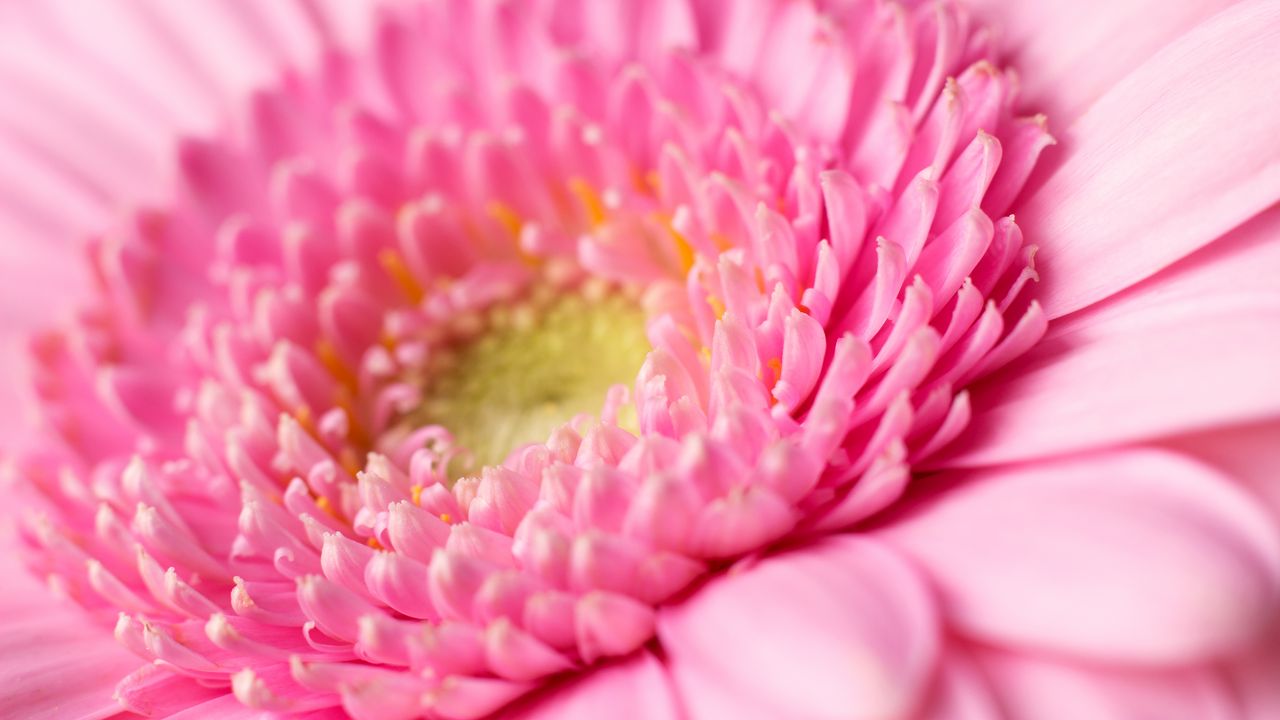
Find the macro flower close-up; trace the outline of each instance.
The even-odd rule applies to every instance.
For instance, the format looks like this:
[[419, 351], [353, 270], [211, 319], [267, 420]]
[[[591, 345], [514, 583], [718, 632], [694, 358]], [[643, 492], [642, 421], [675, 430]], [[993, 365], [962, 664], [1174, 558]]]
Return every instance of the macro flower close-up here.
[[1280, 720], [1280, 1], [1230, 0], [0, 0], [0, 706], [0, 719], [215, 718], [766, 720]]

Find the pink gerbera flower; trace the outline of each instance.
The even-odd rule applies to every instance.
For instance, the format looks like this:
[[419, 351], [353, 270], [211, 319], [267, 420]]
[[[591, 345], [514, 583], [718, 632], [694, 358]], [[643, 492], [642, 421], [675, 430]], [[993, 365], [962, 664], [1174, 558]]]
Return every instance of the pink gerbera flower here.
[[1280, 717], [1280, 658], [1273, 627], [1280, 604], [1280, 378], [1277, 113], [1266, 90], [1280, 84], [1280, 8], [1274, 3], [1015, 3], [618, 1], [460, 2], [87, 3], [66, 1], [0, 9], [0, 191], [6, 333], [26, 332], [35, 422], [6, 424], [11, 525], [0, 614], [0, 715], [19, 717], [215, 717], [528, 718], [1269, 719]]

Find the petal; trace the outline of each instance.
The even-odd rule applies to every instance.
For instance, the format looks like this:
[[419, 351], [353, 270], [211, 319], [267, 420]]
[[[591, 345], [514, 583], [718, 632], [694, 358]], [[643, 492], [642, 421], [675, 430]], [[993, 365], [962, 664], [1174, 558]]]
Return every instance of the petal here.
[[932, 462], [939, 466], [966, 466], [1033, 459], [1071, 451], [1176, 435], [1228, 424], [1252, 422], [1280, 416], [1280, 332], [1280, 294], [1234, 298], [1191, 298], [1148, 307], [1061, 332], [1054, 332], [1020, 360], [972, 390], [973, 421], [961, 440], [943, 453], [947, 457]]
[[28, 384], [21, 379], [28, 378], [28, 368], [22, 353], [23, 339], [18, 332], [0, 331], [0, 377], [19, 380], [0, 384], [0, 407], [8, 408], [7, 412], [0, 414], [0, 452], [16, 450], [24, 444], [33, 424], [27, 416], [35, 405]]
[[[102, 1], [52, 0], [45, 3], [21, 3], [29, 7], [0, 29], [0, 85], [8, 102], [0, 109], [0, 146], [7, 162], [0, 169], [0, 221], [22, 216], [24, 228], [18, 240], [43, 243], [82, 239], [80, 233], [97, 227], [120, 205], [106, 200], [154, 200], [152, 193], [164, 186], [164, 166], [180, 135], [206, 135], [229, 122], [230, 108], [239, 107], [252, 91], [273, 81], [287, 69], [303, 71], [316, 66], [333, 44], [358, 45], [368, 42], [379, 3], [313, 2], [246, 3], [193, 0], [178, 8], [169, 3], [135, 3], [126, 8]], [[9, 150], [15, 149], [29, 161], [16, 162]], [[51, 234], [40, 231], [51, 225], [62, 232]]]
[[219, 697], [191, 707], [176, 714], [167, 716], [167, 720], [261, 720], [263, 716], [262, 710], [250, 708], [240, 703], [234, 696], [229, 693]]
[[1214, 673], [1200, 669], [1153, 673], [1131, 672], [1109, 668], [1090, 669], [1054, 663], [1026, 656], [989, 653], [981, 657], [981, 664], [997, 693], [1008, 720], [1132, 720], [1149, 718], [1163, 720], [1233, 720], [1238, 718], [1228, 689]]
[[186, 710], [204, 705], [212, 701], [229, 695], [225, 689], [204, 687], [193, 678], [175, 673], [168, 667], [156, 664], [143, 666], [122, 680], [115, 689], [114, 696], [120, 706], [129, 712], [148, 717], [168, 717]]
[[1226, 235], [1130, 288], [1055, 322], [1049, 334], [1053, 336], [1096, 325], [1138, 310], [1185, 300], [1202, 302], [1208, 298], [1275, 292], [1275, 278], [1280, 275], [1280, 243], [1274, 242], [1280, 235], [1280, 204], [1261, 213]]
[[1277, 522], [1280, 522], [1280, 420], [1226, 428], [1169, 439], [1161, 443], [1166, 447], [1191, 455], [1224, 473], [1253, 492], [1271, 511]]
[[912, 711], [926, 691], [938, 649], [938, 631], [931, 598], [917, 576], [895, 553], [870, 540], [843, 535], [804, 549], [768, 558], [753, 566], [740, 566], [713, 580], [684, 604], [660, 611], [658, 629], [671, 672], [690, 718], [827, 718], [896, 718]]
[[1275, 681], [1280, 675], [1280, 638], [1273, 633], [1259, 650], [1235, 661], [1228, 668], [1228, 675], [1240, 699], [1244, 720], [1266, 720], [1280, 716], [1280, 683]]
[[1170, 452], [1137, 449], [971, 473], [877, 533], [919, 562], [938, 584], [945, 612], [960, 632], [987, 642], [1037, 648], [1118, 662], [1178, 664], [1232, 651], [1252, 642], [1280, 609], [1280, 534], [1255, 501], [1211, 468]]
[[1078, 0], [1069, 4], [1047, 0], [972, 0], [965, 4], [973, 9], [980, 20], [997, 30], [999, 50], [1008, 53], [1007, 61], [1019, 71], [1021, 106], [1047, 113], [1058, 126], [1066, 126], [1121, 79], [1170, 42], [1237, 0], [1201, 0], [1196, 2], [1170, 3], [1159, 0], [1112, 2], [1108, 0]]
[[0, 597], [0, 710], [0, 717], [56, 720], [109, 717], [122, 710], [113, 696], [116, 684], [144, 663], [115, 642], [109, 629], [94, 624], [81, 609], [63, 601], [51, 600], [49, 591], [28, 574], [18, 561], [16, 550], [6, 528], [0, 566], [6, 587]]
[[1272, 97], [1259, 89], [1280, 84], [1280, 6], [1266, 0], [1250, 0], [1217, 15], [1160, 52], [1099, 100], [1070, 130], [1064, 141], [1063, 164], [1017, 212], [1025, 235], [1042, 245], [1042, 302], [1050, 317], [1057, 317], [1086, 306], [1127, 287], [1214, 240], [1275, 202], [1280, 195], [1280, 144], [1275, 133]]
[[567, 682], [522, 702], [501, 716], [505, 720], [592, 720], [605, 717], [621, 720], [639, 720], [680, 717], [679, 707], [672, 683], [665, 668], [651, 653], [643, 652], [617, 664], [594, 668]]
[[997, 703], [980, 670], [970, 658], [953, 649], [940, 668], [931, 697], [924, 711], [917, 716], [917, 720], [992, 720], [1003, 717], [997, 709]]

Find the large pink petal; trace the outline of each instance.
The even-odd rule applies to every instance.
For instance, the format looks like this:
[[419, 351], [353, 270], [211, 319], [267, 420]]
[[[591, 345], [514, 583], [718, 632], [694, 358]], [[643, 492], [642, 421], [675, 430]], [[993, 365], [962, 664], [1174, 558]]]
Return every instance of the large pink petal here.
[[[131, 102], [129, 96], [97, 76], [93, 69], [74, 63], [68, 54], [57, 53], [28, 34], [10, 37], [5, 33], [5, 43], [0, 52], [0, 88], [4, 89], [7, 101], [0, 109], [0, 133], [33, 149], [49, 164], [70, 169], [75, 177], [91, 185], [104, 195], [133, 195], [145, 184], [156, 184], [163, 146], [157, 141], [173, 133], [171, 128]], [[11, 171], [3, 173], [12, 179]]]
[[1261, 213], [1211, 244], [1198, 250], [1152, 276], [1104, 300], [1056, 321], [1047, 334], [1052, 337], [1114, 320], [1137, 311], [1183, 301], [1203, 301], [1210, 298], [1272, 293], [1277, 291], [1276, 279], [1280, 271], [1280, 209], [1279, 204]]
[[19, 222], [24, 233], [4, 236], [6, 244], [80, 243], [83, 233], [100, 230], [110, 213], [139, 200], [164, 201], [178, 138], [209, 135], [230, 126], [233, 115], [245, 108], [251, 93], [275, 85], [286, 71], [313, 71], [326, 49], [363, 44], [370, 39], [380, 2], [354, 3], [331, 0], [284, 0], [268, 3], [214, 0], [118, 3], [95, 0], [50, 0], [46, 2], [20, 2], [0, 32], [0, 155], [0, 226]]
[[918, 705], [930, 679], [938, 650], [938, 633], [932, 601], [918, 576], [893, 552], [869, 539], [841, 536], [807, 548], [764, 559], [754, 566], [741, 566], [710, 582], [686, 602], [660, 612], [658, 631], [675, 682], [690, 718], [887, 718], [905, 715]]
[[1017, 212], [1025, 235], [1043, 248], [1038, 258], [1043, 277], [1040, 299], [1050, 317], [1057, 317], [1091, 304], [1137, 282], [1231, 230], [1280, 199], [1280, 141], [1275, 130], [1273, 96], [1263, 89], [1280, 85], [1280, 6], [1269, 0], [1246, 0], [1207, 21], [1164, 49], [1114, 87], [1071, 127], [1063, 139], [1062, 165]]
[[505, 720], [593, 720], [606, 717], [618, 720], [646, 720], [652, 718], [676, 718], [681, 714], [673, 686], [665, 668], [652, 654], [643, 651], [636, 656], [617, 664], [586, 670], [583, 676], [522, 703], [501, 716]]
[[1209, 669], [1178, 670], [1145, 673], [1108, 668], [1088, 668], [1056, 663], [1032, 657], [991, 652], [981, 656], [981, 664], [998, 696], [1007, 720], [1209, 720], [1238, 720], [1238, 716], [1229, 688]]
[[933, 692], [924, 710], [916, 715], [915, 720], [1000, 720], [1003, 716], [989, 686], [981, 671], [970, 658], [953, 647], [941, 665], [934, 684]]
[[115, 642], [110, 629], [91, 622], [79, 608], [55, 598], [20, 566], [8, 528], [2, 527], [4, 545], [0, 549], [0, 572], [4, 585], [0, 595], [0, 717], [28, 720], [70, 720], [108, 717], [121, 710], [113, 696], [115, 684], [144, 663]]
[[[5, 409], [0, 415], [0, 452], [18, 447], [22, 433], [30, 430], [28, 411], [32, 409], [24, 356], [27, 335], [43, 326], [49, 326], [68, 315], [75, 302], [84, 298], [89, 288], [80, 255], [67, 246], [52, 244], [24, 247], [20, 244], [0, 240], [0, 379], [0, 407]], [[18, 233], [0, 217], [0, 238], [14, 238]]]
[[1280, 524], [1280, 420], [1226, 428], [1164, 440], [1163, 445], [1191, 455], [1215, 467], [1249, 489], [1270, 508], [1276, 520]]
[[1227, 668], [1228, 675], [1240, 700], [1244, 720], [1269, 720], [1280, 717], [1280, 676], [1280, 636], [1273, 632], [1263, 646], [1256, 652], [1234, 660]]
[[1280, 613], [1280, 533], [1252, 497], [1207, 466], [1169, 451], [1131, 450], [973, 472], [879, 531], [880, 537], [914, 558], [935, 579], [944, 599], [944, 612], [962, 633], [985, 641], [1119, 662], [1180, 663], [1212, 657], [1247, 646]]
[[1164, 0], [1131, 0], [1123, 3], [1110, 0], [1078, 0], [1069, 3], [1052, 0], [969, 0], [979, 20], [996, 30], [998, 49], [1020, 74], [1022, 105], [1030, 110], [1047, 113], [1055, 127], [1066, 127], [1116, 83], [1168, 43], [1238, 0], [1205, 0], [1171, 3]]
[[1151, 304], [1089, 324], [1081, 324], [1042, 340], [1023, 360], [972, 391], [973, 421], [964, 436], [935, 463], [939, 466], [977, 465], [1030, 459], [1083, 449], [1176, 435], [1213, 427], [1280, 417], [1280, 332], [1280, 294], [1172, 299], [1166, 304]]

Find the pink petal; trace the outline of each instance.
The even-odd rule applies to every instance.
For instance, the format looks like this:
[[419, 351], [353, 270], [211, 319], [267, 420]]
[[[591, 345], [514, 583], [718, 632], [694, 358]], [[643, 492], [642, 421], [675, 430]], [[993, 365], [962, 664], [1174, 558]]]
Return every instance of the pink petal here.
[[1275, 42], [1280, 6], [1266, 0], [1251, 0], [1224, 11], [1159, 52], [1105, 95], [1073, 127], [1063, 143], [1065, 162], [1018, 212], [1025, 234], [1043, 245], [1043, 286], [1039, 297], [1050, 317], [1058, 317], [1107, 297], [1213, 241], [1280, 198], [1280, 149], [1272, 120], [1273, 98], [1257, 89], [1280, 84], [1280, 43]]
[[[10, 408], [9, 412], [0, 414], [0, 451], [14, 450], [23, 445], [26, 437], [31, 435], [32, 422], [30, 416], [35, 405], [29, 384], [24, 382], [7, 382], [0, 385], [0, 407]], [[29, 377], [27, 364], [22, 352], [25, 342], [20, 332], [0, 331], [0, 377], [21, 378]]]
[[653, 635], [655, 612], [648, 606], [621, 595], [602, 591], [593, 591], [580, 597], [575, 608], [575, 633], [580, 651], [585, 661], [592, 662], [604, 657], [625, 655], [638, 648]]
[[1260, 646], [1257, 651], [1232, 662], [1228, 669], [1229, 676], [1240, 700], [1243, 716], [1247, 720], [1266, 720], [1270, 718], [1280, 717], [1280, 683], [1275, 682], [1280, 675], [1280, 638], [1273, 633]]
[[[114, 192], [135, 199], [142, 188], [155, 187], [158, 147], [139, 130], [149, 124], [146, 118], [119, 112], [119, 97], [92, 80], [92, 71], [83, 71], [47, 43], [10, 33], [4, 39], [4, 52], [0, 54], [0, 79], [10, 100], [0, 111], [0, 135], [15, 140], [44, 157], [79, 184], [104, 198]], [[55, 198], [41, 198], [46, 207], [57, 207]], [[118, 172], [124, 162], [136, 170], [128, 173]], [[6, 167], [3, 175], [13, 178]], [[65, 111], [69, 104], [76, 112]], [[3, 206], [10, 204], [6, 196]]]
[[[9, 239], [0, 243], [0, 376], [10, 380], [0, 385], [0, 407], [9, 408], [8, 412], [0, 413], [0, 449], [17, 448], [35, 424], [27, 415], [35, 406], [30, 387], [26, 351], [29, 333], [40, 327], [48, 327], [67, 316], [76, 303], [83, 300], [90, 287], [82, 257], [70, 247], [22, 235], [28, 231], [21, 219], [7, 216], [8, 208], [0, 207], [0, 236]], [[40, 237], [54, 237], [57, 233], [39, 232]], [[0, 198], [8, 193], [7, 189], [0, 189]]]
[[987, 720], [1002, 717], [988, 682], [974, 662], [960, 652], [952, 651], [947, 659], [942, 663], [934, 685], [933, 692], [925, 710], [917, 715], [917, 720]]
[[1276, 290], [1275, 278], [1280, 274], [1280, 244], [1274, 241], [1280, 234], [1280, 205], [1263, 212], [1211, 244], [1191, 254], [1143, 281], [1109, 298], [1055, 322], [1051, 335], [1056, 335], [1095, 325], [1143, 308], [1169, 304], [1174, 301], [1191, 300], [1202, 301], [1206, 298], [1270, 293]]
[[1009, 62], [1020, 72], [1020, 106], [1048, 113], [1055, 123], [1066, 126], [1127, 75], [1160, 49], [1229, 5], [1235, 0], [1208, 0], [1180, 3], [1145, 0], [1122, 2], [1091, 0], [1063, 3], [1052, 0], [972, 0], [965, 5], [972, 7], [980, 20], [996, 29], [999, 48], [1009, 52]]
[[594, 720], [607, 717], [616, 720], [646, 720], [652, 718], [680, 718], [679, 706], [672, 683], [665, 668], [651, 653], [643, 652], [620, 663], [590, 669], [577, 678], [530, 699], [500, 716], [504, 720]]
[[120, 712], [121, 708], [113, 696], [116, 684], [144, 662], [115, 642], [109, 627], [95, 625], [81, 609], [63, 601], [51, 601], [49, 593], [18, 562], [8, 531], [5, 527], [5, 544], [0, 555], [0, 570], [6, 586], [0, 597], [0, 699], [0, 717], [30, 720], [76, 718], [104, 718]]
[[1122, 662], [1159, 663], [1187, 662], [1231, 651], [1250, 643], [1280, 609], [1280, 540], [1274, 524], [1251, 498], [1209, 468], [1178, 454], [1152, 450], [1125, 451], [972, 473], [919, 508], [885, 527], [877, 534], [914, 558], [936, 580], [950, 621], [963, 633], [987, 641]]
[[1026, 656], [989, 653], [981, 657], [981, 665], [997, 692], [1007, 720], [1146, 720], [1234, 720], [1239, 718], [1228, 689], [1215, 674], [1205, 669], [1181, 670], [1147, 673], [1104, 668], [1091, 669], [1055, 663]]
[[230, 696], [225, 689], [204, 687], [192, 678], [172, 672], [170, 668], [154, 664], [141, 667], [118, 684], [114, 694], [119, 705], [129, 711], [147, 717], [167, 717], [191, 708], [199, 707], [217, 699]]
[[877, 542], [841, 535], [805, 549], [768, 558], [753, 566], [740, 567], [714, 580], [683, 604], [660, 611], [658, 633], [669, 659], [669, 667], [690, 718], [760, 718], [803, 717], [878, 718], [903, 716], [914, 708], [925, 691], [937, 653], [938, 634], [932, 601], [922, 583], [904, 562]]
[[987, 464], [1036, 458], [1076, 450], [1173, 435], [1234, 423], [1241, 423], [1280, 416], [1280, 333], [1280, 295], [1214, 299], [1192, 298], [1162, 306], [1145, 307], [1068, 332], [1052, 333], [997, 381], [977, 387], [972, 393], [973, 419], [966, 433], [935, 464], [948, 466]]
[[[327, 10], [278, 2], [265, 5], [195, 1], [176, 11], [165, 4], [124, 9], [97, 4], [65, 1], [44, 3], [27, 22], [5, 27], [0, 42], [0, 77], [15, 116], [0, 122], [0, 147], [16, 136], [35, 149], [45, 165], [60, 165], [61, 182], [51, 178], [35, 183], [21, 164], [9, 162], [0, 171], [0, 216], [9, 213], [20, 199], [39, 214], [53, 216], [65, 230], [84, 231], [99, 224], [114, 206], [100, 201], [104, 194], [132, 201], [164, 184], [161, 163], [182, 133], [206, 134], [226, 121], [228, 102], [271, 80], [285, 62], [299, 70], [316, 65], [322, 40], [315, 21], [338, 20], [348, 45], [368, 41], [372, 8]], [[21, 237], [25, 240], [48, 240], [35, 223]], [[67, 212], [83, 206], [88, 212]]]
[[1280, 421], [1269, 421], [1262, 423], [1230, 427], [1169, 439], [1161, 443], [1166, 447], [1191, 455], [1231, 477], [1254, 493], [1271, 511], [1276, 520], [1280, 522], [1280, 454]]

